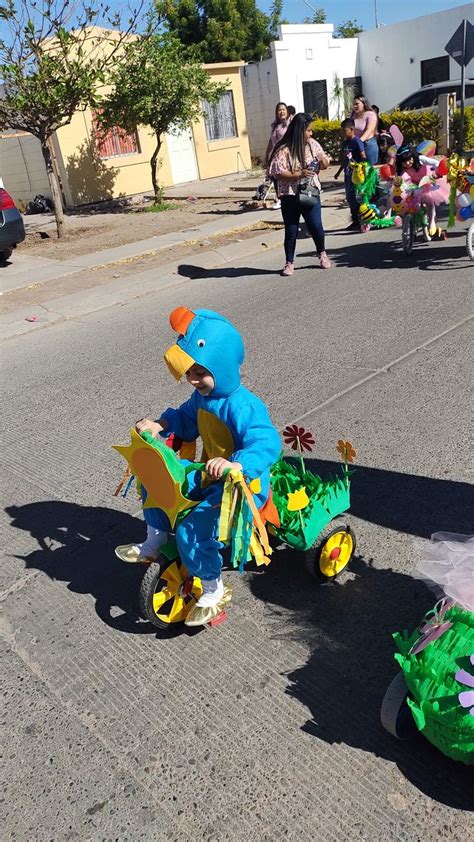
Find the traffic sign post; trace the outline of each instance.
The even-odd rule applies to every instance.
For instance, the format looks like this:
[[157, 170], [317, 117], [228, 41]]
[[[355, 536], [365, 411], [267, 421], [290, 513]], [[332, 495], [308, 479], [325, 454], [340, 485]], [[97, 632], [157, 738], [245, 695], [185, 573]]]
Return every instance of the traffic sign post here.
[[464, 18], [460, 25], [448, 43], [445, 47], [446, 52], [461, 66], [461, 103], [460, 126], [459, 150], [462, 154], [464, 145], [464, 119], [465, 97], [465, 68], [474, 56], [474, 25]]

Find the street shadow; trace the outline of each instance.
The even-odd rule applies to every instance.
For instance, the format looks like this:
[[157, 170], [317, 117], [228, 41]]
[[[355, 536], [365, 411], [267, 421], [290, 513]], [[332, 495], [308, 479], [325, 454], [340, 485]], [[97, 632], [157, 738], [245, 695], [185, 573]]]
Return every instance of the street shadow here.
[[[396, 263], [397, 270], [414, 269], [425, 271], [452, 271], [465, 269], [469, 262], [467, 256], [465, 245], [461, 242], [451, 245], [445, 242], [417, 243], [409, 256], [404, 255], [401, 244], [401, 240], [376, 240], [370, 235], [360, 235], [360, 242], [351, 242], [346, 246], [337, 246], [331, 250], [331, 259], [337, 268], [362, 267], [371, 270], [378, 270], [388, 268], [393, 269]], [[338, 236], [350, 234], [347, 230]], [[463, 257], [467, 258], [463, 263], [459, 262]], [[333, 232], [328, 232], [328, 236], [333, 236]]]
[[[356, 464], [351, 488], [351, 515], [391, 530], [427, 539], [436, 531], [445, 531], [470, 534], [474, 529], [474, 486], [469, 483], [403, 473]], [[340, 461], [305, 459], [305, 464], [309, 470], [323, 477], [340, 474]]]
[[[430, 797], [459, 809], [473, 808], [472, 787], [465, 765], [449, 760], [420, 735], [410, 742], [400, 743], [383, 730], [379, 720], [381, 700], [397, 669], [394, 659], [393, 631], [406, 629], [413, 630], [436, 600], [424, 583], [392, 568], [406, 566], [407, 559], [397, 554], [406, 552], [403, 544], [395, 544], [391, 568], [376, 567], [372, 558], [355, 555], [348, 572], [332, 583], [319, 585], [308, 577], [301, 555], [286, 547], [274, 552], [271, 564], [262, 575], [251, 577], [250, 586], [253, 594], [266, 603], [271, 620], [275, 621], [275, 638], [304, 642], [310, 652], [305, 664], [287, 674], [287, 692], [306, 707], [311, 716], [299, 725], [303, 731], [330, 744], [345, 744], [394, 762], [411, 782]], [[438, 529], [468, 533], [472, 530], [474, 490], [466, 483], [405, 474], [357, 465], [351, 488], [351, 509], [349, 514], [391, 530], [425, 538]], [[340, 473], [340, 462], [307, 460], [307, 468], [324, 476]]]
[[295, 709], [295, 726], [316, 739], [332, 745], [344, 744], [395, 763], [403, 775], [430, 798], [458, 809], [473, 809], [472, 777], [464, 764], [452, 761], [439, 752], [420, 733], [408, 742], [399, 742], [385, 731], [380, 723], [380, 706], [387, 687], [397, 671], [392, 635], [395, 630], [414, 629], [434, 602], [434, 598], [423, 583], [392, 569], [377, 568], [371, 560], [357, 554], [352, 561], [349, 574], [329, 585], [319, 585], [310, 579], [296, 553], [288, 549], [275, 553], [271, 564], [262, 575], [251, 577], [252, 594], [266, 603], [268, 614], [276, 629], [273, 637], [283, 642], [288, 640], [303, 642], [311, 653], [303, 665], [285, 675], [288, 682], [286, 692], [300, 703]]
[[26, 570], [40, 570], [52, 579], [66, 583], [69, 590], [78, 594], [89, 594], [94, 598], [96, 613], [105, 624], [119, 631], [135, 634], [154, 634], [163, 639], [183, 632], [182, 626], [161, 631], [142, 619], [139, 612], [138, 597], [139, 588], [144, 569], [142, 565], [122, 563], [113, 553], [116, 545], [143, 540], [144, 528], [142, 521], [126, 513], [103, 507], [92, 507], [54, 500], [47, 500], [20, 506], [9, 506], [5, 510], [12, 520], [11, 526], [30, 533], [38, 544], [38, 548], [26, 556], [17, 556], [24, 564]]
[[191, 279], [220, 278], [235, 278], [251, 276], [266, 275], [274, 275], [279, 274], [279, 270], [270, 270], [252, 267], [221, 267], [212, 269], [208, 269], [190, 264], [180, 264], [177, 268], [177, 273], [181, 276]]

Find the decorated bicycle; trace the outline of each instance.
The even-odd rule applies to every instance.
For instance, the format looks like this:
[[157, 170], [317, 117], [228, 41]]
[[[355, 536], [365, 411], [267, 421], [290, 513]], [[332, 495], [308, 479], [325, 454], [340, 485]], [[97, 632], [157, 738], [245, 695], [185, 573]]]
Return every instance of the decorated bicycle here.
[[[354, 533], [344, 516], [350, 506], [351, 465], [357, 455], [351, 443], [342, 439], [337, 442], [337, 451], [342, 459], [341, 473], [324, 479], [307, 468], [302, 454], [312, 450], [315, 443], [313, 434], [294, 423], [283, 430], [283, 439], [299, 456], [291, 461], [282, 456], [271, 468], [271, 496], [267, 504], [259, 511], [254, 502], [255, 485], [247, 484], [241, 471], [229, 470], [221, 477], [224, 485], [219, 517], [218, 540], [229, 549], [232, 566], [242, 571], [248, 561], [253, 560], [258, 566], [270, 564], [272, 550], [268, 533], [303, 555], [307, 569], [318, 581], [332, 581], [346, 569], [355, 551], [356, 541]], [[143, 563], [144, 571], [139, 593], [140, 609], [143, 617], [159, 628], [185, 621], [202, 592], [202, 584], [199, 578], [190, 576], [180, 558], [175, 531], [197, 503], [191, 499], [188, 478], [193, 472], [204, 472], [206, 463], [180, 459], [175, 450], [183, 444], [176, 440], [165, 443], [145, 432], [140, 435], [132, 428], [130, 444], [113, 446], [127, 461], [128, 467], [115, 493], [126, 496], [134, 479], [139, 493], [146, 487], [147, 506], [161, 508], [168, 516], [171, 526], [169, 540], [161, 546], [157, 559]], [[226, 619], [225, 609], [204, 624], [211, 628]], [[230, 602], [232, 589], [228, 588], [225, 602]]]
[[450, 187], [449, 206], [450, 210], [448, 228], [454, 228], [456, 220], [461, 223], [471, 221], [466, 233], [466, 250], [470, 259], [474, 261], [474, 157], [468, 164], [466, 160], [454, 153], [448, 160], [447, 169], [447, 176]]
[[388, 732], [399, 739], [408, 739], [419, 731], [437, 748], [448, 757], [470, 765], [474, 764], [474, 537], [444, 533], [435, 533], [427, 555], [420, 565], [421, 576], [434, 584], [440, 598], [413, 633], [393, 634], [397, 650], [395, 658], [401, 670], [392, 681], [383, 699], [381, 710], [381, 722]]

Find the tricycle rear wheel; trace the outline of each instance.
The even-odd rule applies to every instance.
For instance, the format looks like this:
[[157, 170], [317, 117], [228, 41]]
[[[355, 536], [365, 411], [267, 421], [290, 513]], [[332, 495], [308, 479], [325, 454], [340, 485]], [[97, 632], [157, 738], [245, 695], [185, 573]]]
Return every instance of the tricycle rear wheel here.
[[305, 557], [306, 567], [311, 576], [319, 581], [328, 582], [333, 580], [347, 568], [352, 558], [356, 548], [356, 539], [353, 531], [348, 524], [332, 521], [322, 531], [312, 548], [306, 552]]
[[202, 588], [200, 580], [195, 578], [190, 578], [186, 569], [179, 558], [171, 560], [162, 555], [147, 567], [140, 586], [139, 597], [140, 610], [143, 617], [158, 628], [168, 628], [173, 624], [184, 622], [189, 611], [201, 594]]

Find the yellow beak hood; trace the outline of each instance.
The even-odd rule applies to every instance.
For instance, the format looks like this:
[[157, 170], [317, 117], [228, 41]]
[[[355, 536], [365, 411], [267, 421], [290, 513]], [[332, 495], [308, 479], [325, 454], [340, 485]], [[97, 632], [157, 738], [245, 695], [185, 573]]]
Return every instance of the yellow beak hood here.
[[177, 344], [173, 344], [164, 354], [164, 358], [169, 370], [176, 380], [180, 381], [186, 372], [195, 364], [195, 360], [181, 348]]

